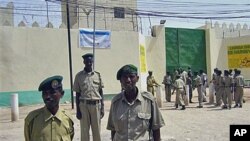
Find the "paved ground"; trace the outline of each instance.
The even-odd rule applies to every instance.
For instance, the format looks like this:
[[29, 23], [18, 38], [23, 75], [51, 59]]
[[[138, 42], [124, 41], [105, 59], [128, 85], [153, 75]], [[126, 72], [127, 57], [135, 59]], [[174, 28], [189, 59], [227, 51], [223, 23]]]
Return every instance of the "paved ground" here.
[[[229, 141], [229, 125], [236, 124], [250, 124], [250, 89], [245, 89], [245, 95], [246, 103], [244, 103], [243, 108], [233, 108], [230, 110], [223, 110], [219, 107], [215, 107], [207, 103], [204, 103], [204, 108], [200, 109], [196, 108], [197, 104], [197, 96], [196, 92], [193, 100], [195, 103], [190, 104], [185, 111], [177, 110], [174, 107], [174, 102], [168, 102], [170, 103], [163, 102], [161, 110], [164, 119], [166, 124], [161, 130], [162, 139], [165, 141], [223, 141]], [[15, 122], [11, 122], [10, 119], [11, 115], [10, 108], [0, 108], [0, 141], [24, 141], [23, 131], [24, 119], [28, 112], [43, 106], [44, 105], [34, 105], [30, 106], [20, 107], [19, 112], [20, 112], [20, 116], [19, 120]], [[102, 140], [106, 141], [110, 140], [110, 131], [106, 130], [107, 119], [109, 111], [110, 101], [105, 101], [105, 115], [102, 121]], [[62, 106], [72, 112], [74, 117], [75, 125], [75, 134], [74, 141], [79, 141], [80, 136], [80, 132], [79, 121], [75, 117], [75, 111], [71, 109], [71, 104], [63, 104]]]

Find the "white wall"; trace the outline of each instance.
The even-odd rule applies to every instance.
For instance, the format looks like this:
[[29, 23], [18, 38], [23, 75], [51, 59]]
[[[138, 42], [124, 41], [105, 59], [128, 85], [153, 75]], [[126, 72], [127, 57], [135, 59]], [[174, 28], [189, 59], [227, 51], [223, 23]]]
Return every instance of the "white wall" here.
[[[207, 55], [207, 61], [208, 75], [210, 80], [213, 72], [213, 69], [217, 67], [218, 69], [222, 70], [222, 72], [227, 69], [229, 69], [228, 66], [228, 61], [227, 48], [228, 46], [239, 45], [250, 44], [250, 36], [233, 37], [229, 38], [218, 38], [216, 29], [206, 29], [206, 37]], [[250, 68], [236, 68], [241, 70], [241, 74], [247, 79], [249, 79], [250, 77]]]
[[[20, 27], [16, 28], [4, 26], [0, 26], [0, 81], [0, 92], [17, 91], [36, 90], [41, 81], [47, 77], [58, 74], [64, 76], [64, 89], [70, 89], [69, 57], [68, 52], [67, 29], [31, 28]], [[110, 49], [96, 49], [96, 60], [95, 65], [96, 71], [100, 71], [105, 86], [104, 93], [118, 93], [121, 89], [120, 82], [116, 80], [116, 71], [122, 66], [126, 64], [134, 64], [139, 67], [139, 49], [138, 32], [118, 32], [111, 32], [111, 43], [112, 45]], [[78, 48], [78, 30], [71, 30], [72, 56], [73, 78], [77, 72], [83, 69], [83, 64], [82, 55], [88, 52], [92, 52], [92, 49], [84, 49]]]
[[156, 37], [146, 37], [147, 56], [147, 60], [148, 70], [149, 70], [153, 71], [153, 75], [158, 83], [161, 84], [165, 75], [166, 71], [166, 60], [165, 41], [165, 29], [164, 25], [160, 25], [158, 26], [154, 26], [153, 28], [153, 32], [155, 36]]

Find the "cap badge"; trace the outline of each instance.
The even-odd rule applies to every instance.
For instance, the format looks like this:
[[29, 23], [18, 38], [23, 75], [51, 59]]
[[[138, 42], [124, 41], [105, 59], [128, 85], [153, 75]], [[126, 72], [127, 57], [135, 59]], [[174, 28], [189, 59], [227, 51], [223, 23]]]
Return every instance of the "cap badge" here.
[[59, 83], [57, 80], [53, 80], [51, 84], [51, 87], [55, 89], [56, 88], [58, 87]]

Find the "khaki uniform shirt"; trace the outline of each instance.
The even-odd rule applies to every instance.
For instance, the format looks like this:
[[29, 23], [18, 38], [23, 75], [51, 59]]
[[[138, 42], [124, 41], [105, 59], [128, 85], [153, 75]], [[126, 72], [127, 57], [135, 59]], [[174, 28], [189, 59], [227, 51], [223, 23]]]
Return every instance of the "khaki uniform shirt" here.
[[233, 83], [232, 77], [230, 76], [224, 76], [225, 87], [231, 87]]
[[243, 87], [244, 85], [244, 79], [242, 75], [238, 75], [238, 77], [237, 75], [235, 79], [236, 87]]
[[73, 121], [71, 115], [66, 112], [66, 111], [59, 109], [56, 115], [52, 115], [47, 109], [48, 108], [44, 107], [30, 112], [28, 115], [25, 119], [24, 131], [25, 137], [25, 141], [70, 141], [73, 139], [74, 133]]
[[180, 78], [176, 80], [175, 79], [174, 87], [177, 89], [184, 89], [185, 85], [184, 81]]
[[155, 80], [153, 76], [148, 76], [147, 79], [147, 86], [149, 87], [153, 87], [155, 85], [153, 84], [158, 84]]
[[149, 136], [150, 120], [152, 117], [151, 128], [151, 129], [155, 130], [160, 128], [165, 125], [165, 124], [159, 109], [154, 98], [151, 93], [145, 92], [141, 92], [143, 93], [138, 92], [138, 95], [136, 99], [133, 103], [129, 103], [126, 99], [123, 92], [120, 93], [112, 99], [112, 101], [108, 120], [107, 129], [116, 132], [114, 136], [114, 140], [112, 141], [134, 141], [149, 140]]
[[194, 80], [195, 82], [195, 87], [198, 87], [202, 85], [202, 81], [200, 76], [198, 74]]
[[95, 72], [89, 72], [89, 73], [83, 70], [78, 73], [77, 74], [75, 78], [73, 89], [76, 92], [81, 94], [80, 99], [89, 100], [98, 100], [102, 99], [101, 94], [100, 96], [99, 90], [103, 88], [104, 87], [103, 84], [100, 73], [93, 71]]

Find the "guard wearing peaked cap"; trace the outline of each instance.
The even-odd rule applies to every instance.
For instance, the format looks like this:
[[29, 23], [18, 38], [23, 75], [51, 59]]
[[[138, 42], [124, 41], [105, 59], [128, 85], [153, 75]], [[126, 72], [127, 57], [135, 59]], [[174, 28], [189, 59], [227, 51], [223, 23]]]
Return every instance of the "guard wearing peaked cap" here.
[[104, 115], [103, 89], [103, 82], [101, 78], [101, 74], [100, 73], [93, 70], [93, 63], [94, 55], [91, 53], [87, 53], [82, 56], [84, 65], [84, 69], [80, 71], [76, 74], [74, 82], [73, 89], [76, 93], [76, 116], [79, 121], [80, 119], [81, 137], [81, 141], [88, 141], [90, 140], [90, 136], [89, 131], [91, 126], [92, 131], [93, 141], [99, 141], [101, 140], [100, 129], [101, 123], [101, 119]]
[[[111, 131], [111, 141], [143, 140], [154, 140], [156, 141], [160, 140], [160, 129], [164, 124], [163, 118], [157, 105], [155, 99], [151, 93], [147, 92], [141, 92], [136, 85], [139, 79], [137, 72], [137, 67], [131, 64], [129, 64], [121, 67], [118, 71], [116, 76], [122, 86], [123, 90], [119, 93], [112, 99], [109, 117], [108, 120], [107, 129]], [[128, 108], [129, 109], [134, 112], [128, 112]], [[121, 125], [131, 125], [129, 126], [119, 126]], [[116, 120], [121, 118], [122, 116], [122, 120]], [[141, 124], [141, 122], [145, 122], [145, 124]], [[154, 138], [152, 139], [152, 133]]]
[[[62, 83], [63, 77], [59, 75], [55, 75], [57, 76], [52, 76], [48, 78], [47, 78], [41, 82], [37, 90], [42, 92], [42, 97], [45, 104], [45, 107], [30, 112], [25, 119], [24, 132], [26, 141], [33, 141], [38, 139], [42, 139], [44, 141], [59, 140], [63, 139], [64, 140], [73, 140], [74, 132], [74, 123], [70, 114], [66, 111], [60, 108], [59, 103], [64, 94]], [[65, 126], [60, 126], [63, 125]]]
[[86, 53], [88, 54], [85, 54], [81, 57], [85, 60], [86, 59], [91, 59], [95, 56], [91, 53]]

